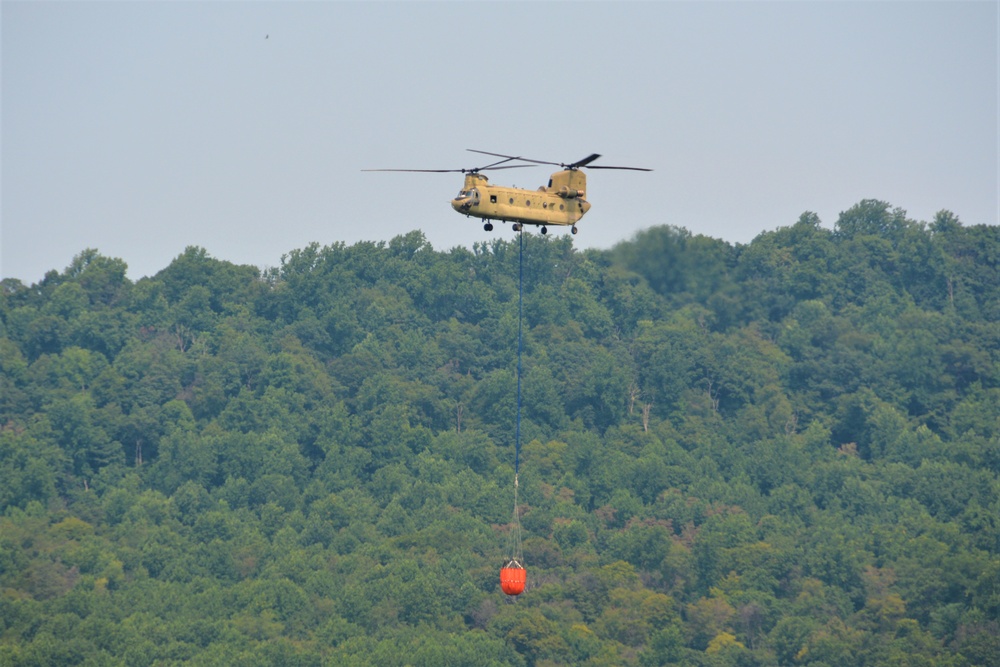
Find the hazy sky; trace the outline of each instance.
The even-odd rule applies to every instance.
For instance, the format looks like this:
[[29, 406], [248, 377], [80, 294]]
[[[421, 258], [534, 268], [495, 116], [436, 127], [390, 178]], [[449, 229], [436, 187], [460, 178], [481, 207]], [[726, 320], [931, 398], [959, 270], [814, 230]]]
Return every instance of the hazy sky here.
[[[362, 168], [469, 168], [489, 162], [470, 148], [564, 163], [601, 152], [601, 163], [654, 168], [654, 172], [590, 171], [587, 192], [593, 208], [579, 225], [576, 247], [607, 248], [650, 226], [669, 224], [741, 244], [813, 210], [831, 228], [840, 212], [868, 197], [883, 200], [926, 222], [940, 209], [952, 210], [966, 224], [998, 224], [998, 10], [999, 2], [660, 2], [640, 3], [340, 2], [4, 2], [2, 11], [2, 258], [0, 275], [35, 283], [50, 269], [62, 270], [85, 247], [127, 261], [131, 279], [158, 272], [189, 245], [203, 246], [214, 258], [275, 267], [284, 253], [307, 244], [385, 240], [418, 228], [439, 251], [514, 232], [504, 223], [487, 235], [478, 219], [461, 217], [448, 204], [463, 184], [461, 174], [362, 173]], [[548, 180], [549, 167], [490, 172], [496, 183], [535, 188]]]

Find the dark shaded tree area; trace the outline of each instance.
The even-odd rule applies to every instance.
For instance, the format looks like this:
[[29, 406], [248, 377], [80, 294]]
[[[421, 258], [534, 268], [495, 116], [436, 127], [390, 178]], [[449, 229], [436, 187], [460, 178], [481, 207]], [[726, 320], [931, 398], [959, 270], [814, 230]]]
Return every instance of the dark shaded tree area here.
[[947, 211], [925, 225], [882, 202], [865, 200], [842, 214], [831, 232], [808, 212], [795, 223], [736, 246], [671, 227], [652, 228], [609, 251], [576, 251], [570, 237], [526, 236], [521, 502], [529, 590], [513, 602], [497, 586], [513, 499], [518, 251], [516, 238], [437, 253], [417, 231], [385, 243], [314, 245], [289, 253], [273, 271], [230, 264], [191, 247], [154, 277], [131, 282], [124, 262], [88, 250], [35, 285], [3, 281], [0, 326], [0, 665], [24, 665], [743, 665], [1000, 666], [1000, 229], [962, 224]]

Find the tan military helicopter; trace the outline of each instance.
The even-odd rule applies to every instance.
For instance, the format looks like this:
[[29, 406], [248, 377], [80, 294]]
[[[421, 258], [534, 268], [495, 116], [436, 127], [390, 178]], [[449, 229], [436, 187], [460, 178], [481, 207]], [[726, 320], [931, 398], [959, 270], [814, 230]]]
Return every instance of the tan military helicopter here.
[[[547, 234], [547, 225], [570, 226], [573, 234], [578, 232], [576, 224], [592, 206], [586, 199], [586, 175], [579, 170], [583, 167], [594, 169], [619, 169], [641, 171], [653, 171], [644, 168], [590, 165], [601, 156], [594, 154], [571, 164], [543, 161], [470, 149], [468, 151], [504, 159], [484, 166], [470, 169], [372, 169], [362, 171], [393, 171], [442, 173], [457, 172], [466, 174], [463, 187], [450, 204], [459, 213], [485, 220], [484, 231], [492, 231], [494, 220], [513, 222], [512, 229], [519, 232], [525, 224], [541, 227], [541, 234]], [[551, 174], [548, 185], [531, 190], [493, 185], [480, 171], [528, 167], [536, 164], [560, 166], [562, 170]], [[527, 162], [533, 164], [505, 164], [513, 161]]]

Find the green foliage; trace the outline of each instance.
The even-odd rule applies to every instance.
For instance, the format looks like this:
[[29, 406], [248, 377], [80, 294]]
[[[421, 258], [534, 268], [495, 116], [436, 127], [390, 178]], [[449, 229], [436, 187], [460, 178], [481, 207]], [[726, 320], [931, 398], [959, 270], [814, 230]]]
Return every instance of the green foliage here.
[[384, 243], [313, 245], [289, 253], [275, 270], [236, 266], [191, 246], [158, 275], [131, 283], [124, 262], [88, 250], [32, 287], [5, 279], [0, 297], [0, 664], [169, 665], [886, 665], [995, 665], [1000, 631], [1000, 238], [996, 227], [964, 226], [945, 210], [926, 225], [881, 201], [865, 200], [841, 214], [831, 232], [813, 214], [737, 247], [672, 227], [653, 228], [609, 251], [575, 251], [570, 237], [525, 237], [523, 400], [519, 494], [529, 589], [514, 601], [497, 586], [512, 511], [515, 443], [518, 242], [498, 240], [437, 253], [417, 231]]

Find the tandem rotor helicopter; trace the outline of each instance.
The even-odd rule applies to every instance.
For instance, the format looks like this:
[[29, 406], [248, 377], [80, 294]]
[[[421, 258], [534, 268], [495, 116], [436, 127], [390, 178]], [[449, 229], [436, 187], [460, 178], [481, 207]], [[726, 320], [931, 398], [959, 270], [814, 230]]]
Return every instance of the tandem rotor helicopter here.
[[[542, 235], [547, 233], [547, 226], [570, 226], [573, 234], [578, 232], [576, 224], [592, 206], [586, 199], [586, 175], [579, 169], [612, 169], [642, 171], [653, 171], [646, 168], [590, 165], [601, 156], [593, 154], [570, 164], [537, 160], [470, 149], [466, 149], [471, 152], [497, 157], [502, 159], [484, 166], [470, 169], [366, 169], [361, 171], [448, 173], [456, 172], [466, 174], [463, 188], [450, 203], [458, 213], [484, 219], [484, 231], [493, 231], [493, 220], [513, 222], [512, 230], [519, 233], [525, 224], [540, 227]], [[551, 175], [547, 185], [534, 190], [492, 185], [481, 171], [529, 167], [536, 165], [553, 165], [563, 168]], [[532, 164], [506, 164], [516, 161]]]

